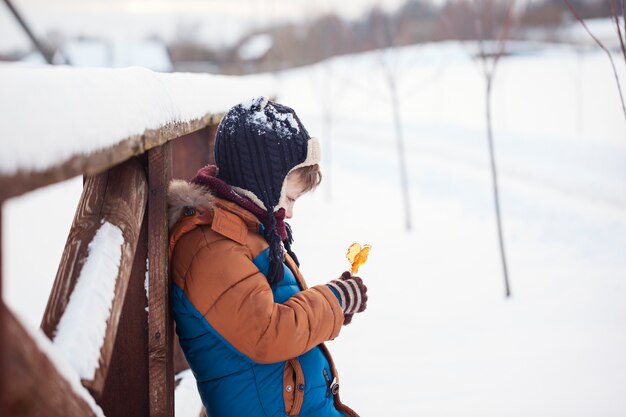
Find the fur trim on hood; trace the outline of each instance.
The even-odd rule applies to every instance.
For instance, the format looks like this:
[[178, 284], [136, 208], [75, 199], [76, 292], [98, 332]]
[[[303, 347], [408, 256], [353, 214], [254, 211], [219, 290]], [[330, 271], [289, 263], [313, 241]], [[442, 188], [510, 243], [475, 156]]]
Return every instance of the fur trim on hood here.
[[185, 210], [192, 208], [197, 208], [201, 207], [209, 209], [213, 209], [215, 205], [214, 197], [209, 190], [205, 187], [182, 180], [172, 180], [168, 187], [167, 199], [168, 209], [168, 223], [170, 231], [184, 214]]

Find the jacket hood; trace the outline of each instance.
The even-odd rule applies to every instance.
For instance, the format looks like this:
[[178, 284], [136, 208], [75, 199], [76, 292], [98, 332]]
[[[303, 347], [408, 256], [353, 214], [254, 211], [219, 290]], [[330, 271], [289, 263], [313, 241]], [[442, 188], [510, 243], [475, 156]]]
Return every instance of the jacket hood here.
[[215, 207], [216, 203], [216, 199], [210, 191], [205, 187], [182, 180], [172, 180], [169, 185], [167, 194], [168, 214], [168, 221], [169, 231], [182, 218], [186, 211], [193, 209], [203, 208], [207, 211], [212, 211]]

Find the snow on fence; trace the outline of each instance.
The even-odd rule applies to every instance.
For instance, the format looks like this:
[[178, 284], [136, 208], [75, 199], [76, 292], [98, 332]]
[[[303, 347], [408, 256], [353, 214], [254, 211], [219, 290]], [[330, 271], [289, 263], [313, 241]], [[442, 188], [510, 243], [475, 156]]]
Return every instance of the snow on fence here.
[[87, 178], [80, 201], [41, 325], [45, 334], [54, 341], [82, 378], [84, 384], [96, 398], [101, 398], [112, 355], [122, 308], [125, 299], [147, 200], [147, 183], [143, 167], [137, 160], [130, 160], [101, 174]]
[[92, 175], [136, 155], [141, 154], [174, 138], [183, 136], [216, 122], [215, 117], [240, 101], [259, 95], [272, 95], [275, 89], [273, 78], [269, 76], [239, 78], [227, 76], [188, 74], [162, 74], [138, 67], [122, 69], [79, 69], [68, 67], [27, 67], [11, 64], [0, 64], [0, 133], [2, 137], [2, 151], [0, 155], [0, 201], [27, 191], [83, 174]]
[[[84, 188], [42, 321], [42, 332], [55, 343], [42, 343], [1, 303], [0, 314], [0, 416], [174, 416], [175, 374], [186, 375], [181, 390], [191, 385], [183, 356], [177, 346], [169, 313], [166, 190], [171, 177], [186, 178], [209, 161], [215, 130], [222, 113], [234, 104], [255, 95], [271, 95], [273, 87], [271, 79], [246, 81], [230, 77], [182, 74], [159, 74], [143, 69], [81, 69], [0, 65], [0, 136], [2, 143], [0, 158], [0, 203], [13, 196], [79, 175], [85, 176]], [[181, 408], [198, 415], [197, 402]], [[0, 238], [0, 296], [2, 277], [2, 251]], [[0, 237], [2, 215], [0, 208]]]
[[99, 365], [100, 353], [105, 341], [107, 326], [115, 297], [115, 289], [118, 278], [124, 240], [121, 229], [105, 221], [99, 229], [88, 247], [89, 253], [68, 303], [58, 324], [54, 342], [64, 354], [83, 380], [93, 380]]
[[71, 416], [104, 417], [103, 411], [85, 388], [80, 384], [80, 380], [75, 371], [39, 329], [32, 331], [26, 329], [8, 309], [3, 316], [3, 332], [7, 342], [5, 354], [7, 359], [3, 365], [2, 372], [10, 376], [10, 383], [5, 382], [2, 393], [3, 397], [3, 416], [26, 415], [31, 416]]

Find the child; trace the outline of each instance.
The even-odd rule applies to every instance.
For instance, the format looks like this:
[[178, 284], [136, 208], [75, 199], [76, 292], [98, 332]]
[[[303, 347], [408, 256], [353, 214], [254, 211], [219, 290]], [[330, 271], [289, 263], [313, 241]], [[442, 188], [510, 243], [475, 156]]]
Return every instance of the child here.
[[292, 217], [294, 203], [304, 194], [316, 188], [322, 178], [319, 168], [320, 153], [318, 140], [310, 136], [292, 109], [261, 97], [231, 108], [218, 127], [215, 149], [216, 166], [203, 167], [191, 182], [173, 181], [169, 189], [170, 221], [170, 259], [172, 284], [172, 307], [181, 346], [196, 378], [199, 391], [209, 417], [266, 417], [283, 416], [318, 417], [359, 417], [356, 413], [339, 401], [336, 369], [324, 342], [335, 338], [343, 325], [350, 322], [354, 314], [366, 310], [367, 290], [361, 279], [344, 272], [341, 277], [326, 284], [308, 288], [298, 269], [298, 262], [291, 249], [291, 230], [284, 220]]

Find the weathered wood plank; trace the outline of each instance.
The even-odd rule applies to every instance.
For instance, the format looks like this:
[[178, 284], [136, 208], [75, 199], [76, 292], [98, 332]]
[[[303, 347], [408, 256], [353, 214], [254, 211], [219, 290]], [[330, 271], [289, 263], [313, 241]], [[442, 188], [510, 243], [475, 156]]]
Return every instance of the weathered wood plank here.
[[170, 140], [180, 137], [219, 122], [222, 115], [208, 114], [204, 117], [187, 122], [170, 123], [158, 129], [149, 129], [142, 135], [137, 135], [126, 138], [114, 145], [102, 150], [88, 154], [81, 154], [75, 155], [46, 169], [36, 170], [22, 170], [10, 175], [0, 174], [0, 201], [12, 197], [20, 195], [26, 192], [80, 175], [94, 176], [134, 156], [139, 155]]
[[172, 417], [174, 412], [173, 336], [173, 324], [170, 316], [168, 264], [168, 239], [166, 195], [167, 186], [171, 177], [171, 147], [169, 142], [160, 147], [150, 150], [148, 154], [149, 168], [148, 231], [149, 281], [149, 347], [150, 417]]
[[172, 164], [173, 178], [189, 180], [196, 174], [197, 170], [209, 163], [209, 154], [211, 127], [209, 126], [195, 132], [176, 139], [172, 141]]
[[139, 239], [135, 253], [135, 258], [119, 325], [110, 367], [103, 394], [99, 403], [107, 417], [144, 417], [149, 415], [148, 326], [147, 300], [145, 284], [146, 276], [147, 242], [147, 217], [145, 214]]
[[62, 376], [46, 354], [42, 352], [37, 344], [5, 306], [4, 325], [6, 333], [6, 355], [2, 364], [2, 368], [10, 378], [11, 383], [6, 385], [4, 392], [6, 403], [2, 417], [81, 417], [96, 416], [93, 410], [81, 396], [76, 393], [69, 382]]
[[132, 159], [101, 174], [87, 179], [62, 258], [61, 262], [45, 312], [41, 326], [47, 336], [53, 339], [60, 320], [70, 300], [70, 297], [89, 254], [89, 245], [103, 222], [108, 222], [121, 229], [124, 240], [120, 265], [115, 287], [115, 296], [113, 300], [98, 368], [93, 380], [82, 380], [84, 384], [96, 398], [100, 397], [105, 383], [118, 330], [119, 319], [124, 302], [147, 199], [147, 183], [143, 166], [135, 159]]
[[215, 164], [215, 156], [214, 152], [215, 146], [215, 142], [217, 130], [219, 123], [217, 123], [209, 126], [209, 156], [208, 163], [211, 164]]

